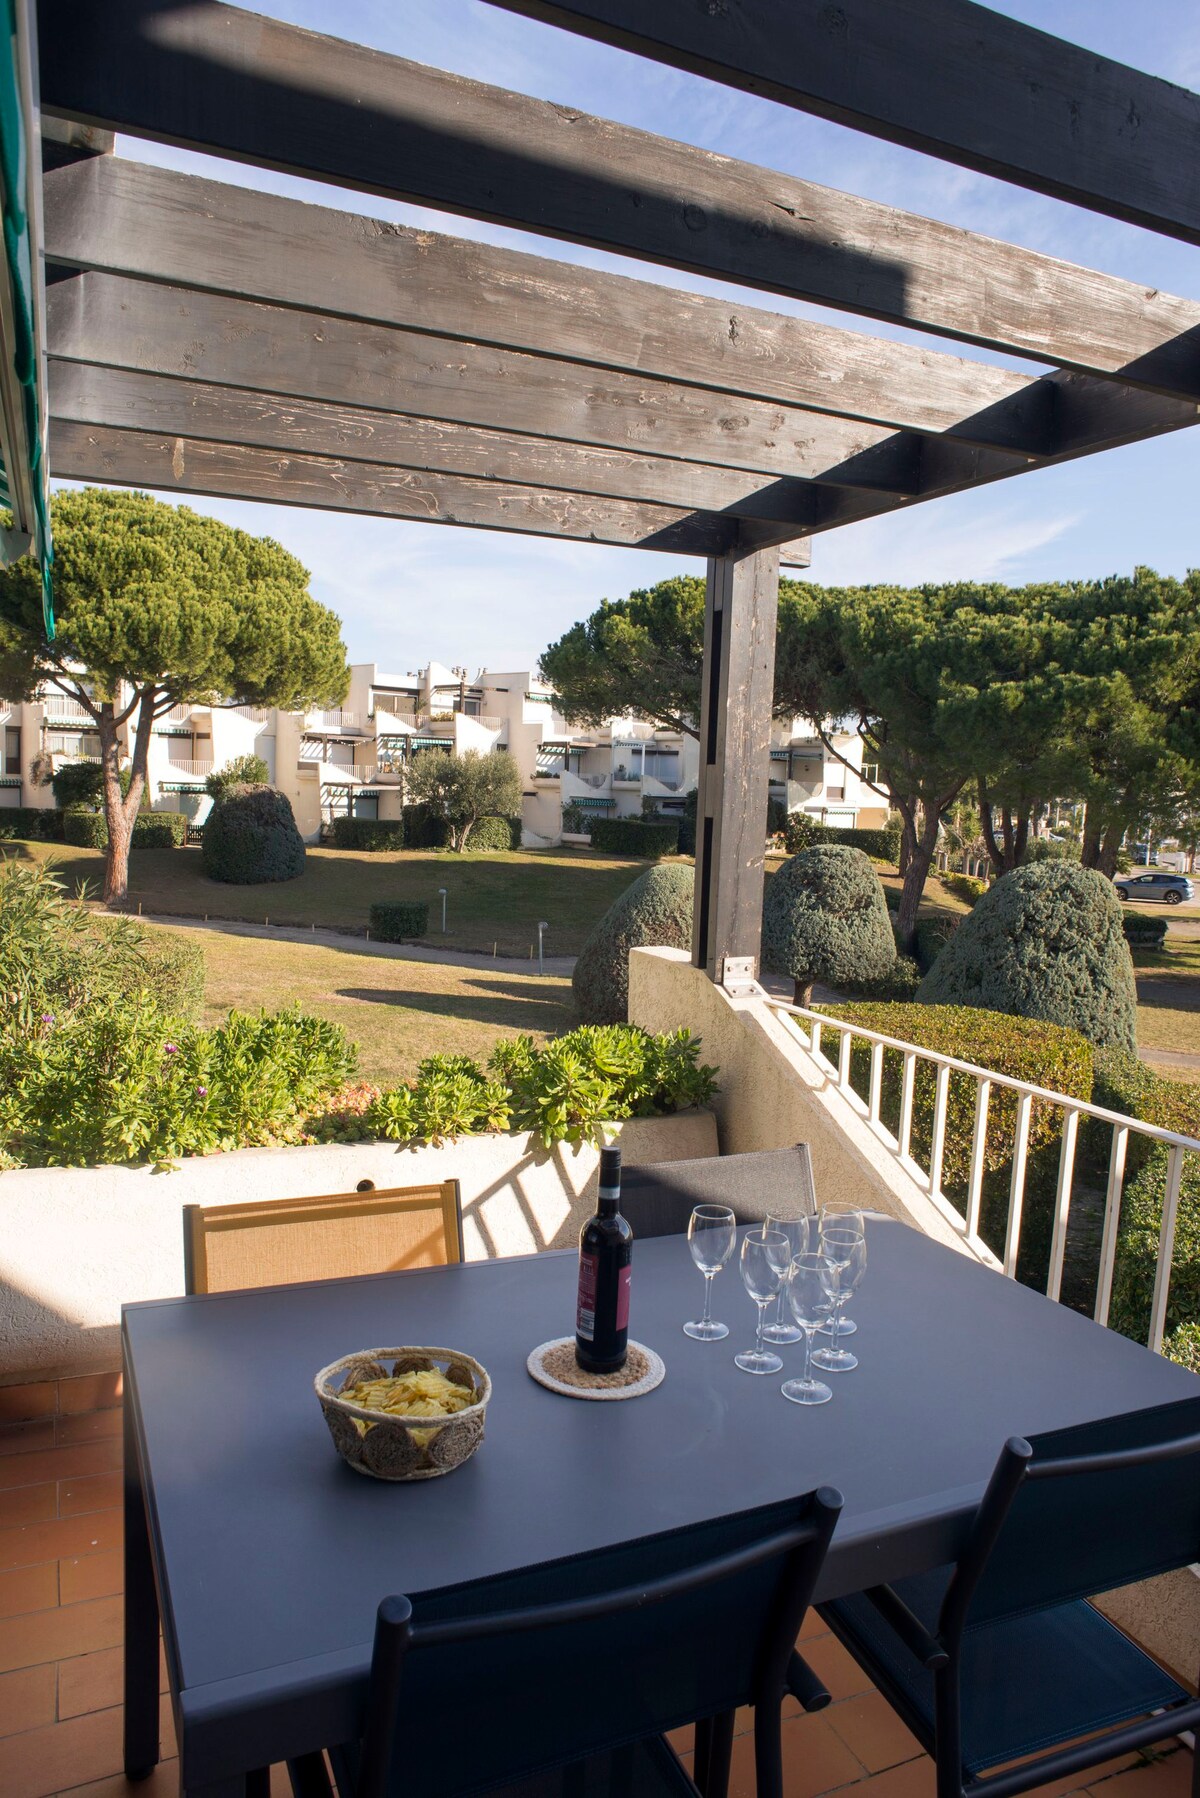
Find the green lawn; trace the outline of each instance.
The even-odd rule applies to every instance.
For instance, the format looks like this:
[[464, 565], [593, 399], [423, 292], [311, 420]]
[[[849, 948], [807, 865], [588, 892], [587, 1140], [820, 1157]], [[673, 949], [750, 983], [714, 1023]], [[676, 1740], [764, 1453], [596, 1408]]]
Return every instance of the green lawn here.
[[[1134, 951], [1138, 990], [1138, 1032], [1140, 1045], [1144, 1048], [1200, 1053], [1200, 940], [1169, 940], [1163, 951]], [[1177, 1070], [1165, 1070], [1174, 1078], [1180, 1076]]]
[[230, 1009], [278, 1008], [292, 1003], [341, 1025], [358, 1047], [362, 1077], [384, 1085], [413, 1075], [420, 1060], [433, 1052], [468, 1054], [485, 1061], [497, 1038], [525, 1032], [540, 1037], [572, 1029], [577, 1022], [568, 979], [493, 973], [376, 955], [349, 943], [346, 949], [234, 936], [203, 930], [184, 930], [179, 933], [203, 944], [207, 967], [204, 1022], [220, 1023]]
[[[575, 955], [595, 922], [645, 867], [644, 863], [570, 849], [482, 854], [410, 851], [372, 854], [310, 848], [304, 874], [294, 881], [248, 886], [225, 885], [205, 878], [198, 849], [136, 849], [130, 857], [130, 895], [147, 913], [240, 919], [365, 931], [371, 902], [390, 898], [424, 900], [429, 904], [430, 942], [442, 947], [524, 956], [536, 948], [538, 920], [547, 921], [546, 954]], [[54, 862], [72, 882], [86, 880], [94, 894], [102, 890], [103, 858], [95, 852], [54, 843], [0, 843], [0, 853]], [[441, 936], [439, 888], [448, 888], [448, 934]]]

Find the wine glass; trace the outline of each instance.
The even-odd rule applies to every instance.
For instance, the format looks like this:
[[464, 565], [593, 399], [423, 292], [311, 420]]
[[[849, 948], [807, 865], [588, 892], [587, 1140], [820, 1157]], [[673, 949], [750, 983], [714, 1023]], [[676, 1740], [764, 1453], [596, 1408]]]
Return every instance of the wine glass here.
[[[843, 1224], [866, 1237], [866, 1213], [860, 1209], [835, 1203], [827, 1204], [820, 1208], [819, 1220], [821, 1224]], [[838, 1337], [846, 1337], [856, 1333], [858, 1326], [852, 1319], [841, 1313], [838, 1320]], [[833, 1327], [832, 1316], [821, 1333], [830, 1334]]]
[[789, 1401], [804, 1405], [822, 1404], [832, 1398], [832, 1389], [812, 1376], [814, 1336], [828, 1318], [837, 1276], [825, 1256], [816, 1252], [805, 1252], [793, 1260], [788, 1276], [787, 1296], [790, 1309], [805, 1337], [805, 1361], [802, 1378], [785, 1381], [780, 1390]]
[[819, 1350], [813, 1356], [814, 1364], [827, 1371], [841, 1372], [853, 1370], [858, 1364], [857, 1356], [839, 1346], [841, 1309], [862, 1280], [866, 1267], [866, 1236], [839, 1222], [822, 1226], [819, 1248], [836, 1275], [830, 1345]]
[[[810, 1245], [810, 1223], [815, 1233], [816, 1221], [806, 1216], [783, 1219], [768, 1213], [762, 1227], [762, 1234], [775, 1233], [784, 1235], [789, 1245], [789, 1264], [794, 1257], [807, 1251]], [[764, 1326], [763, 1335], [765, 1340], [774, 1344], [791, 1344], [799, 1341], [803, 1333], [787, 1312], [785, 1290], [787, 1269], [785, 1268], [785, 1282], [781, 1285], [774, 1321]]]
[[728, 1326], [711, 1318], [712, 1280], [729, 1260], [736, 1242], [736, 1220], [733, 1211], [726, 1207], [702, 1203], [694, 1208], [688, 1225], [688, 1241], [693, 1260], [705, 1278], [705, 1297], [702, 1317], [699, 1321], [684, 1323], [683, 1330], [692, 1338], [703, 1341], [720, 1340], [729, 1334]]
[[754, 1374], [767, 1374], [779, 1371], [784, 1366], [781, 1357], [763, 1347], [763, 1333], [767, 1308], [777, 1297], [789, 1266], [790, 1248], [786, 1236], [772, 1232], [761, 1235], [748, 1234], [742, 1241], [740, 1265], [743, 1284], [758, 1308], [758, 1324], [754, 1349], [735, 1355], [735, 1363], [741, 1370]]

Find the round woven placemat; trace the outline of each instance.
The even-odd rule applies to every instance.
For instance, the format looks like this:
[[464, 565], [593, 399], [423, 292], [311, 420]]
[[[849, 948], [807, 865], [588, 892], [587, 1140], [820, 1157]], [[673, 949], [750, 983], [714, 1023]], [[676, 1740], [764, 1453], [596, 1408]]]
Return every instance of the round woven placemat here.
[[629, 1341], [625, 1367], [615, 1374], [603, 1375], [590, 1374], [579, 1368], [575, 1359], [575, 1340], [573, 1336], [546, 1342], [531, 1352], [527, 1360], [527, 1369], [533, 1378], [548, 1389], [572, 1398], [590, 1400], [618, 1400], [638, 1397], [655, 1389], [665, 1377], [665, 1364], [655, 1352], [638, 1343]]

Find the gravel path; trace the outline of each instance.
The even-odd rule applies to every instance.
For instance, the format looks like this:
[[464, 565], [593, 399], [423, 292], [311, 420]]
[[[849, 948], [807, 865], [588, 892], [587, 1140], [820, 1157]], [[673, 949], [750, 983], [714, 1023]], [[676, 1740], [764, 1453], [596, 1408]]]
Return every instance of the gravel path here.
[[[538, 975], [536, 958], [489, 956], [460, 949], [441, 949], [434, 946], [382, 943], [354, 933], [311, 927], [258, 925], [246, 921], [145, 913], [139, 914], [144, 921], [160, 927], [194, 929], [238, 936], [317, 945], [356, 954], [461, 967], [477, 971], [485, 969], [513, 974]], [[542, 970], [545, 975], [570, 977], [576, 958], [546, 955]]]

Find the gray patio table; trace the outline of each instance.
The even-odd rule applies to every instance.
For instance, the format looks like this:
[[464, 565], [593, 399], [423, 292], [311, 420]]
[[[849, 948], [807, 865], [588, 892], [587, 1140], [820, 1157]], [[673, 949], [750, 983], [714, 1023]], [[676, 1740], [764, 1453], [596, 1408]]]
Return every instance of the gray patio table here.
[[[819, 1595], [833, 1597], [951, 1560], [1003, 1440], [1194, 1395], [1196, 1376], [895, 1222], [872, 1223], [870, 1275], [855, 1298], [857, 1371], [833, 1378], [834, 1400], [816, 1410], [791, 1406], [778, 1393], [781, 1378], [741, 1374], [732, 1355], [750, 1342], [755, 1314], [732, 1267], [716, 1284], [715, 1311], [732, 1325], [726, 1342], [694, 1343], [680, 1329], [701, 1303], [701, 1283], [681, 1236], [636, 1245], [631, 1333], [663, 1354], [668, 1375], [655, 1394], [620, 1404], [574, 1402], [535, 1385], [524, 1367], [529, 1349], [573, 1327], [575, 1255], [555, 1253], [413, 1272], [131, 1305], [125, 1309], [126, 1768], [142, 1777], [158, 1759], [158, 1627], [161, 1620], [187, 1798], [240, 1798], [246, 1772], [351, 1736], [366, 1687], [376, 1604], [387, 1593], [415, 1594], [609, 1546], [832, 1485], [846, 1497]], [[311, 1386], [317, 1369], [353, 1349], [406, 1344], [462, 1347], [482, 1361], [495, 1383], [484, 1444], [470, 1463], [443, 1479], [407, 1485], [382, 1483], [354, 1473], [336, 1457]]]

